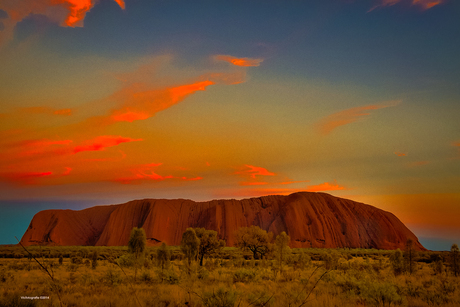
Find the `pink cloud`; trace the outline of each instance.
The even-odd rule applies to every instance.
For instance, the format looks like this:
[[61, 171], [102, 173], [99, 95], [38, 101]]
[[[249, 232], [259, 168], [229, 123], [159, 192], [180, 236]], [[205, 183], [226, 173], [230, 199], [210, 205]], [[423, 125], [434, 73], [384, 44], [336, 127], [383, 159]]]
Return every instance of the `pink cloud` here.
[[245, 167], [246, 169], [239, 171], [235, 172], [235, 174], [240, 174], [245, 176], [247, 175], [251, 177], [249, 178], [256, 179], [256, 176], [275, 176], [275, 173], [273, 173], [262, 167], [260, 167], [249, 165], [245, 165]]
[[370, 110], [371, 111], [394, 106], [398, 105], [402, 101], [391, 101], [386, 103], [377, 105], [371, 105], [359, 107], [352, 108], [340, 111], [332, 114], [320, 120], [316, 125], [317, 130], [322, 134], [326, 135], [330, 133], [338, 127], [352, 123], [357, 121], [362, 118], [371, 114]]
[[149, 163], [151, 164], [146, 164], [133, 167], [128, 170], [131, 174], [131, 175], [125, 177], [121, 177], [114, 180], [114, 181], [125, 184], [139, 183], [143, 182], [152, 181], [163, 181], [168, 179], [172, 179], [184, 181], [196, 181], [201, 180], [204, 178], [199, 176], [195, 177], [178, 176], [168, 175], [161, 175], [157, 173], [156, 168], [162, 166], [162, 163]]
[[417, 6], [421, 7], [424, 10], [426, 10], [438, 5], [439, 5], [445, 2], [445, 0], [379, 0], [376, 5], [373, 6], [368, 12], [369, 12], [380, 7], [392, 6], [397, 4], [400, 3], [410, 3], [410, 5]]
[[232, 64], [237, 66], [250, 67], [255, 67], [260, 66], [260, 63], [262, 63], [264, 59], [250, 58], [246, 58], [248, 57], [242, 58], [238, 58], [233, 56], [227, 55], [218, 55], [214, 56], [214, 59], [218, 61], [224, 61]]
[[84, 151], [99, 151], [103, 150], [108, 147], [111, 147], [127, 142], [142, 141], [142, 139], [135, 139], [118, 136], [99, 136], [94, 139], [90, 140], [84, 141], [82, 145], [77, 146], [73, 149], [73, 153], [78, 153]]
[[342, 186], [340, 186], [334, 181], [333, 183], [325, 182], [321, 184], [317, 185], [312, 185], [307, 187], [307, 191], [310, 192], [332, 191], [339, 190], [345, 190], [346, 188]]

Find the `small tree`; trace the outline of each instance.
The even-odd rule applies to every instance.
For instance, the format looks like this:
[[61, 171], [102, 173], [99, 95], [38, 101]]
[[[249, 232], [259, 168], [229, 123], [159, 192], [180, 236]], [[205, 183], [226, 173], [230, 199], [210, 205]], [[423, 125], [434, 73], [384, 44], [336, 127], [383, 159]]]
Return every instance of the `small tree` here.
[[271, 232], [269, 233], [262, 229], [257, 226], [252, 225], [251, 227], [242, 227], [237, 230], [236, 235], [236, 246], [244, 250], [249, 249], [253, 254], [255, 259], [261, 258], [270, 252], [272, 245], [271, 243], [273, 235]]
[[158, 249], [156, 255], [156, 260], [158, 265], [161, 269], [161, 277], [163, 283], [164, 275], [164, 270], [169, 267], [170, 263], [171, 254], [170, 251], [168, 247], [165, 243], [162, 243], [160, 247]]
[[398, 248], [397, 250], [393, 252], [390, 256], [390, 262], [393, 269], [394, 275], [399, 275], [404, 272], [404, 262], [403, 255], [402, 251]]
[[198, 257], [200, 261], [200, 266], [203, 266], [203, 261], [204, 257], [209, 255], [217, 251], [225, 246], [225, 240], [218, 240], [217, 232], [213, 230], [207, 230], [203, 228], [194, 228], [195, 232], [200, 242], [198, 253]]
[[404, 255], [404, 260], [406, 269], [411, 275], [416, 269], [416, 265], [415, 261], [416, 259], [417, 253], [414, 248], [414, 245], [412, 239], [408, 239], [406, 243]]
[[135, 281], [137, 274], [137, 270], [140, 265], [141, 260], [145, 257], [144, 256], [146, 245], [146, 235], [144, 229], [140, 228], [134, 227], [131, 232], [130, 237], [128, 244], [128, 252], [134, 256], [135, 274]]
[[458, 276], [460, 272], [460, 261], [459, 248], [457, 244], [453, 244], [451, 248], [450, 254], [451, 262], [451, 267], [452, 271], [455, 276]]
[[286, 260], [287, 257], [290, 252], [289, 244], [290, 240], [290, 237], [283, 231], [281, 234], [276, 237], [275, 242], [275, 253], [276, 259], [278, 263], [278, 269], [281, 274], [283, 265]]
[[183, 233], [180, 247], [187, 260], [188, 268], [188, 272], [190, 275], [190, 270], [192, 262], [192, 260], [196, 259], [199, 250], [200, 242], [193, 228], [187, 228], [185, 232]]
[[98, 252], [96, 251], [95, 250], [92, 254], [91, 259], [92, 257], [92, 263], [91, 261], [92, 267], [92, 269], [96, 269], [97, 265], [98, 265], [97, 261], [98, 257]]

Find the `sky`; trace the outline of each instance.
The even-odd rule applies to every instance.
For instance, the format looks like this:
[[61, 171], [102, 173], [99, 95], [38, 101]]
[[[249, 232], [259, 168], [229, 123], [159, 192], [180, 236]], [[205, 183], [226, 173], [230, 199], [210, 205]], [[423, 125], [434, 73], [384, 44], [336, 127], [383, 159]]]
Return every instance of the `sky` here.
[[34, 214], [43, 209], [81, 209], [96, 205], [115, 204], [142, 198], [181, 198], [203, 201], [220, 198], [245, 198], [302, 191], [324, 192], [372, 205], [393, 213], [415, 233], [426, 248], [447, 251], [453, 243], [460, 243], [460, 45], [460, 2], [451, 0], [207, 1], [121, 0], [1, 0], [0, 9], [0, 244], [14, 244], [22, 236]]

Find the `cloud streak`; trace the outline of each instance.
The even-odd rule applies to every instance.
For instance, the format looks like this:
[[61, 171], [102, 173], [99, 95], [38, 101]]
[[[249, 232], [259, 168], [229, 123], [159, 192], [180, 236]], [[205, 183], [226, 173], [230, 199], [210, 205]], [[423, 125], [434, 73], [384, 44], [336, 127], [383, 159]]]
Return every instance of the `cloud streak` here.
[[418, 6], [425, 10], [429, 9], [433, 7], [441, 4], [445, 2], [445, 0], [379, 0], [375, 6], [371, 8], [368, 12], [369, 12], [380, 7], [384, 7], [391, 6], [395, 5], [399, 3], [410, 3], [410, 5], [414, 6]]
[[347, 189], [346, 188], [337, 184], [335, 180], [334, 181], [333, 183], [326, 182], [316, 185], [312, 185], [307, 187], [307, 191], [310, 192], [332, 191], [343, 190]]
[[339, 127], [345, 125], [355, 122], [362, 118], [370, 115], [372, 111], [384, 108], [395, 106], [401, 103], [399, 99], [398, 101], [392, 101], [382, 104], [365, 106], [352, 108], [340, 111], [332, 114], [322, 119], [316, 124], [316, 128], [319, 132], [321, 134], [325, 135], [329, 134], [334, 130]]
[[118, 178], [113, 181], [125, 184], [138, 184], [143, 182], [156, 181], [161, 181], [173, 179], [183, 181], [196, 181], [201, 180], [204, 178], [199, 176], [195, 177], [178, 176], [170, 175], [159, 175], [155, 169], [163, 165], [163, 163], [152, 163], [148, 164], [141, 165], [128, 169], [131, 175], [123, 177]]
[[85, 141], [80, 145], [75, 147], [72, 152], [75, 154], [80, 152], [87, 151], [99, 151], [103, 150], [108, 147], [116, 146], [122, 143], [138, 141], [142, 141], [144, 139], [134, 139], [125, 137], [117, 136], [99, 136], [94, 139]]
[[232, 64], [236, 66], [249, 67], [255, 67], [260, 66], [260, 65], [263, 61], [263, 59], [257, 58], [246, 58], [248, 57], [242, 58], [238, 58], [233, 56], [227, 55], [217, 55], [213, 58], [217, 61], [224, 61]]

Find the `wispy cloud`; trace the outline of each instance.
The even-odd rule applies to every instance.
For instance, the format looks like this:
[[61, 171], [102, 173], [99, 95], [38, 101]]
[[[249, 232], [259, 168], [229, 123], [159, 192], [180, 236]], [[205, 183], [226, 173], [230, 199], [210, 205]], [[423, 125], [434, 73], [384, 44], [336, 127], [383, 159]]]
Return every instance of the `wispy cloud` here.
[[265, 168], [259, 166], [255, 166], [246, 164], [242, 169], [234, 173], [240, 175], [244, 177], [248, 177], [253, 179], [257, 179], [257, 176], [276, 176], [276, 174], [269, 171]]
[[326, 182], [316, 185], [312, 185], [307, 187], [307, 191], [310, 192], [332, 191], [341, 190], [343, 190], [347, 189], [343, 186], [338, 185], [336, 181], [332, 182], [333, 183]]
[[185, 181], [196, 181], [201, 180], [204, 178], [199, 176], [192, 177], [168, 175], [160, 175], [155, 169], [163, 165], [160, 163], [151, 163], [133, 167], [128, 170], [131, 174], [127, 176], [123, 177], [117, 178], [113, 181], [125, 184], [138, 184], [143, 182], [154, 181], [174, 180]]
[[425, 10], [429, 9], [437, 5], [439, 5], [445, 2], [445, 0], [379, 0], [376, 5], [373, 6], [368, 12], [369, 12], [380, 7], [384, 7], [391, 6], [395, 5], [399, 3], [410, 3], [410, 5], [421, 7], [424, 11]]
[[93, 139], [85, 141], [80, 145], [76, 146], [73, 150], [74, 154], [85, 151], [99, 151], [103, 150], [108, 147], [116, 146], [122, 143], [138, 141], [142, 141], [142, 139], [134, 139], [125, 137], [117, 136], [100, 136]]
[[399, 152], [395, 152], [393, 153], [399, 157], [407, 156], [407, 154], [405, 153]]
[[153, 117], [155, 114], [181, 102], [190, 95], [198, 91], [205, 91], [206, 87], [215, 83], [214, 81], [207, 80], [203, 81], [197, 81], [193, 83], [159, 89], [149, 89], [149, 86], [144, 84], [128, 84], [124, 87], [106, 99], [107, 100], [118, 106], [110, 111], [105, 115], [91, 117], [86, 120], [84, 124], [91, 127], [104, 127], [119, 122], [133, 122], [139, 120], [144, 120]]
[[372, 105], [365, 106], [352, 108], [340, 111], [332, 114], [320, 120], [316, 125], [317, 130], [322, 134], [326, 135], [330, 133], [338, 127], [352, 123], [357, 121], [362, 118], [370, 115], [372, 111], [384, 108], [395, 106], [401, 103], [399, 99], [398, 101], [392, 101], [386, 102], [382, 104]]
[[40, 171], [36, 172], [32, 171], [24, 172], [10, 172], [0, 173], [0, 180], [5, 181], [19, 185], [40, 185], [42, 184], [41, 180], [46, 179], [53, 179], [69, 175], [73, 169], [69, 167], [65, 167], [62, 171], [58, 172], [48, 171]]
[[260, 65], [263, 61], [263, 59], [257, 58], [246, 58], [248, 57], [242, 58], [238, 58], [233, 56], [227, 55], [217, 55], [213, 58], [217, 61], [224, 61], [232, 64], [236, 66], [249, 67], [255, 67], [260, 66]]

